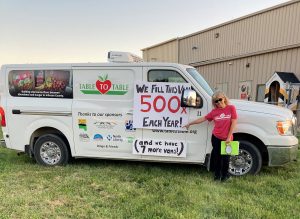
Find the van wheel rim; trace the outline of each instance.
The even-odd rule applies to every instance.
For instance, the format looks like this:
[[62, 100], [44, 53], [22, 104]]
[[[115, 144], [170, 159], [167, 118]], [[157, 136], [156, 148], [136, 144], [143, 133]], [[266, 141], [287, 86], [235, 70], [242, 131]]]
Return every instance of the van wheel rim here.
[[56, 143], [52, 142], [46, 142], [41, 146], [40, 151], [40, 155], [43, 162], [50, 165], [54, 165], [58, 163], [61, 159], [61, 152], [60, 148]]
[[237, 156], [231, 156], [230, 158], [229, 169], [229, 173], [233, 175], [239, 176], [247, 174], [251, 169], [253, 165], [253, 159], [251, 155], [248, 151], [241, 149], [239, 151], [239, 155]]

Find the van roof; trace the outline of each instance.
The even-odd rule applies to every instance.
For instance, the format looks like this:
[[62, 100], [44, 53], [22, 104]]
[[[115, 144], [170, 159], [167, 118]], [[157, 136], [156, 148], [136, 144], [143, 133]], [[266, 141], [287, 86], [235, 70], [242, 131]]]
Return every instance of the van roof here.
[[154, 66], [169, 67], [174, 66], [172, 67], [187, 68], [192, 68], [194, 67], [175, 63], [157, 62], [142, 62], [138, 63], [134, 62], [132, 63], [50, 63], [30, 64], [8, 64], [2, 65], [2, 68], [6, 67], [7, 68], [52, 68], [50, 67], [57, 68], [62, 68], [91, 67], [126, 67], [124, 66], [131, 67], [137, 67]]

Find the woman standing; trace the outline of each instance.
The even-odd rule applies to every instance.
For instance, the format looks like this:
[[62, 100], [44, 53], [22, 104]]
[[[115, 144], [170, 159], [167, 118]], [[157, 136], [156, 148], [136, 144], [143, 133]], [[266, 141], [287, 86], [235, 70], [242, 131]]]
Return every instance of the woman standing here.
[[230, 155], [221, 155], [221, 141], [225, 141], [228, 143], [233, 140], [233, 132], [236, 126], [237, 120], [237, 115], [235, 106], [229, 104], [229, 100], [225, 94], [221, 91], [218, 91], [213, 94], [212, 99], [212, 104], [215, 108], [205, 116], [195, 120], [189, 123], [184, 126], [188, 129], [190, 125], [199, 124], [207, 120], [210, 121], [214, 120], [214, 126], [211, 139], [212, 144], [213, 148], [212, 153], [212, 157], [214, 165], [214, 180], [226, 181], [230, 176], [228, 172]]

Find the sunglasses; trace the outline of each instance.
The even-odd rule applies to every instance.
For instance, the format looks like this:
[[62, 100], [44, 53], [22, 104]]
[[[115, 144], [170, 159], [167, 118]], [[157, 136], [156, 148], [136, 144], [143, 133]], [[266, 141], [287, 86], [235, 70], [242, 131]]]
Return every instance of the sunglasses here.
[[214, 103], [217, 103], [223, 101], [223, 98], [219, 98], [219, 99], [214, 100]]

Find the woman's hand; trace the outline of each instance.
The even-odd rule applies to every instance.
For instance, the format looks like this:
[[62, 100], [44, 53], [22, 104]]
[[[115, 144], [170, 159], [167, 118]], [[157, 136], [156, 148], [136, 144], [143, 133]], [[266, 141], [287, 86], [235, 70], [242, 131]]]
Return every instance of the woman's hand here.
[[183, 126], [182, 127], [182, 128], [186, 128], [188, 131], [190, 124], [189, 123]]
[[207, 120], [204, 116], [202, 117], [200, 117], [200, 118], [186, 124], [187, 125], [182, 126], [182, 128], [190, 129], [189, 128], [190, 126], [195, 124], [199, 124]]
[[229, 144], [231, 142], [231, 138], [229, 136], [226, 140], [226, 144]]

